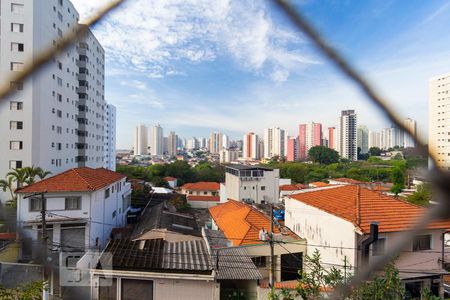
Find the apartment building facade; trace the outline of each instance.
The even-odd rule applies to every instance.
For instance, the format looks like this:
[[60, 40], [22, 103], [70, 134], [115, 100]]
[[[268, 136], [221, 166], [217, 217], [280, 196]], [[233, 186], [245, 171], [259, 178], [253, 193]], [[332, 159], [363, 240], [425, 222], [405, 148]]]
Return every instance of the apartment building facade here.
[[449, 119], [450, 111], [449, 109], [450, 105], [450, 73], [445, 74], [439, 75], [434, 77], [429, 80], [429, 127], [428, 131], [429, 145], [429, 151], [435, 155], [437, 166], [443, 169], [450, 170], [450, 123]]
[[357, 116], [354, 110], [343, 110], [339, 119], [339, 153], [342, 158], [345, 158], [353, 161], [357, 160]]
[[[104, 50], [89, 29], [87, 35], [81, 40], [52, 59], [40, 72], [33, 75], [23, 82], [8, 82], [16, 91], [0, 101], [0, 135], [3, 137], [0, 142], [0, 177], [4, 176], [11, 169], [35, 165], [56, 174], [71, 168], [84, 166], [101, 167], [105, 165], [105, 118], [107, 107], [104, 97]], [[2, 0], [0, 4], [0, 77], [4, 80], [23, 70], [25, 64], [50, 45], [56, 47], [58, 39], [69, 30], [75, 30], [74, 26], [78, 23], [78, 14], [73, 5], [68, 0], [44, 0], [40, 1]], [[4, 198], [0, 193], [0, 201]]]

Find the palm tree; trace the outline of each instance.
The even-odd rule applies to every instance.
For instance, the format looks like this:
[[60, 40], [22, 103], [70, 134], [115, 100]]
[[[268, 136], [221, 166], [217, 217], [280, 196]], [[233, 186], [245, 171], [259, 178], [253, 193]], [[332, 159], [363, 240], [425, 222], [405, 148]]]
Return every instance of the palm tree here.
[[0, 189], [1, 189], [5, 192], [8, 190], [10, 194], [11, 197], [12, 198], [7, 201], [8, 205], [15, 207], [17, 199], [13, 191], [13, 184], [14, 178], [11, 176], [7, 176], [7, 178], [5, 179], [1, 179], [0, 182]]
[[11, 170], [13, 171], [8, 172], [6, 176], [8, 177], [12, 177], [14, 182], [16, 182], [16, 189], [20, 188], [24, 185], [23, 184], [28, 182], [29, 180], [29, 171], [26, 169], [28, 168], [20, 168], [16, 169]]
[[36, 176], [38, 176], [40, 180], [44, 179], [47, 176], [53, 174], [49, 171], [46, 171], [39, 167], [37, 167], [35, 168], [36, 172]]
[[39, 177], [40, 180], [44, 179], [45, 177], [51, 174], [52, 173], [48, 171], [44, 171], [42, 168], [33, 166], [31, 167], [26, 167], [22, 169], [24, 169], [26, 173], [28, 178], [25, 179], [24, 183], [26, 183], [28, 185], [32, 184], [35, 182], [35, 178], [36, 176]]

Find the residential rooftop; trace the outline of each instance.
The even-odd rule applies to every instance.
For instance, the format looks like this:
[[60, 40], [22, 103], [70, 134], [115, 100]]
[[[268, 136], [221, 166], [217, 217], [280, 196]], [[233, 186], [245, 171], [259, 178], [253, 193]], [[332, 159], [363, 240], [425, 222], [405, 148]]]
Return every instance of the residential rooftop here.
[[273, 168], [267, 167], [268, 166], [256, 165], [252, 165], [234, 164], [228, 164], [224, 167], [239, 170], [260, 170], [269, 171], [273, 171]]
[[214, 182], [198, 182], [194, 183], [187, 183], [182, 186], [181, 189], [189, 190], [204, 191], [218, 191], [220, 188], [220, 183]]
[[[364, 233], [370, 233], [370, 224], [377, 221], [379, 225], [379, 232], [393, 232], [406, 230], [413, 226], [418, 219], [426, 212], [426, 208], [418, 206], [394, 197], [388, 196], [372, 190], [355, 185], [339, 185], [319, 190], [315, 189], [301, 191], [297, 194], [289, 196], [291, 198], [324, 211], [353, 223], [357, 227]], [[441, 221], [435, 221], [428, 224], [427, 229], [450, 229], [450, 220], [445, 220]]]
[[64, 172], [29, 185], [17, 190], [16, 193], [62, 192], [90, 192], [99, 190], [126, 177], [125, 175], [103, 168], [99, 168], [95, 169], [87, 167], [83, 167], [79, 168], [70, 169]]

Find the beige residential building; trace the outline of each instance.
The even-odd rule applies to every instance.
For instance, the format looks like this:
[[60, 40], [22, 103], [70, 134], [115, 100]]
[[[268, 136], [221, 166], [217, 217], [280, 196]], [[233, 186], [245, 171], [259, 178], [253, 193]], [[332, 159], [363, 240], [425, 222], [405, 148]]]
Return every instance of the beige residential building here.
[[450, 169], [450, 109], [450, 73], [445, 74], [439, 75], [434, 77], [429, 80], [429, 151], [435, 155], [436, 161], [439, 167], [446, 169]]

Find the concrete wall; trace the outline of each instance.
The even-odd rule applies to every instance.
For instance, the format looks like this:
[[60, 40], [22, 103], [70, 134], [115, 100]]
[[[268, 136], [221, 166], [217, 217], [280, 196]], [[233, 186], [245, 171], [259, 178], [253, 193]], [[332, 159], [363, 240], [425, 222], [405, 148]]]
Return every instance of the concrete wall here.
[[263, 200], [267, 203], [274, 203], [279, 201], [279, 170], [275, 169], [271, 171], [264, 171], [264, 176], [260, 178], [253, 177], [248, 180], [242, 180], [242, 178], [234, 175], [227, 172], [225, 175], [227, 198], [241, 201], [244, 199], [249, 199], [256, 203], [262, 203]]
[[[153, 281], [153, 299], [156, 300], [162, 299], [169, 300], [178, 300], [182, 299], [189, 300], [197, 300], [204, 299], [219, 300], [220, 296], [220, 285], [212, 280], [201, 280], [189, 279], [189, 276], [197, 276], [184, 274], [176, 278], [178, 274], [169, 274], [163, 273], [156, 275], [152, 273], [139, 272], [134, 275], [133, 272], [127, 272], [127, 276], [114, 275], [114, 278], [117, 278], [117, 300], [121, 300], [121, 279], [131, 279], [148, 280]], [[91, 299], [98, 299], [98, 276], [93, 276], [92, 295]]]
[[316, 249], [320, 251], [322, 261], [327, 268], [333, 265], [343, 265], [345, 256], [350, 265], [356, 266], [356, 237], [355, 229], [353, 224], [340, 218], [311, 206], [305, 204], [297, 200], [286, 198], [285, 203], [286, 207], [285, 218], [285, 225], [303, 238], [307, 239], [308, 244], [306, 254], [311, 255]]
[[186, 201], [191, 205], [192, 208], [209, 208], [217, 205], [221, 203], [220, 202], [214, 201], [188, 201], [190, 200]]

